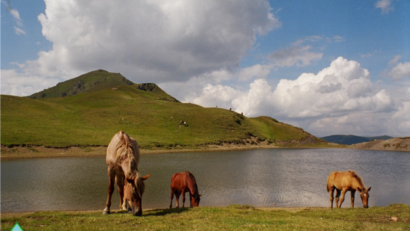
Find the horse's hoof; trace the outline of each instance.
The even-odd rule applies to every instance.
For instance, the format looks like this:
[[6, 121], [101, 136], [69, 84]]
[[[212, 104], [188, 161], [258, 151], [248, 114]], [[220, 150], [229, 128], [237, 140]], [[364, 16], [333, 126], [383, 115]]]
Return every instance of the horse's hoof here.
[[102, 214], [106, 215], [110, 214], [110, 211], [103, 211]]

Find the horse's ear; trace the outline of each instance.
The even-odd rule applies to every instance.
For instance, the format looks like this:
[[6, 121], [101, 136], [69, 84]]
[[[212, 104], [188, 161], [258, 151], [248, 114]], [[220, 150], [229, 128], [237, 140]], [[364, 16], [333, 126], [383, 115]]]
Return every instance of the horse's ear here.
[[371, 187], [370, 187], [366, 190], [369, 191], [371, 190]]
[[143, 181], [147, 180], [150, 176], [152, 174], [148, 174], [148, 175], [142, 177], [142, 179]]
[[359, 187], [357, 187], [357, 191], [362, 192], [362, 189]]

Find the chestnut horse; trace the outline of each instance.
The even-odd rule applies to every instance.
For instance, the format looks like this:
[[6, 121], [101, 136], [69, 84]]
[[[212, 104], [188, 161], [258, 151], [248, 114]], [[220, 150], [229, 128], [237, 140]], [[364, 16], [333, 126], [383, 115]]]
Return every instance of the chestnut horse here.
[[172, 202], [174, 194], [175, 194], [176, 198], [176, 208], [179, 208], [179, 198], [182, 192], [182, 200], [183, 204], [182, 207], [184, 207], [185, 199], [185, 193], [189, 191], [190, 201], [190, 207], [197, 207], [199, 206], [200, 198], [201, 194], [199, 194], [198, 189], [195, 178], [191, 172], [185, 171], [186, 172], [176, 173], [174, 174], [171, 179], [171, 188], [170, 207], [171, 210], [172, 206]]
[[[134, 215], [142, 216], [142, 197], [145, 187], [144, 181], [151, 175], [141, 177], [138, 171], [138, 165], [140, 158], [140, 154], [137, 142], [122, 131], [118, 131], [113, 137], [107, 148], [106, 161], [108, 168], [108, 175], [109, 179], [108, 194], [106, 205], [103, 211], [103, 214], [110, 214], [111, 199], [114, 189], [114, 183], [116, 182], [118, 186], [118, 191], [120, 198], [120, 209], [127, 209], [127, 203], [131, 208]], [[124, 200], [124, 190], [126, 195]]]
[[[333, 172], [328, 176], [327, 183], [327, 190], [330, 194], [330, 201], [331, 203], [330, 208], [333, 208], [333, 198], [334, 190], [336, 190], [336, 204], [337, 208], [341, 208], [341, 206], [344, 201], [345, 195], [347, 191], [351, 191], [351, 208], [354, 208], [354, 199], [356, 190], [359, 191], [360, 195], [364, 208], [368, 208], [368, 203], [369, 195], [368, 193], [371, 189], [371, 187], [367, 188], [365, 187], [363, 182], [361, 178], [355, 171], [350, 170], [346, 172]], [[342, 195], [340, 199], [340, 204], [339, 201], [339, 196]]]

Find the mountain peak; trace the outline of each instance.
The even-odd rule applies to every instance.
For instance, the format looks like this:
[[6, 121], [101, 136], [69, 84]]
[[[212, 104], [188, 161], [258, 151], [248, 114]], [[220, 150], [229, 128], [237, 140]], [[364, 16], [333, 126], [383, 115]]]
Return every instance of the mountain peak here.
[[123, 76], [119, 73], [112, 73], [101, 69], [99, 70], [95, 70], [64, 82], [60, 82], [55, 86], [36, 93], [28, 97], [35, 99], [42, 98], [50, 98], [63, 97], [80, 94], [88, 92], [98, 91], [104, 89], [122, 86], [127, 85], [134, 85], [134, 83]]

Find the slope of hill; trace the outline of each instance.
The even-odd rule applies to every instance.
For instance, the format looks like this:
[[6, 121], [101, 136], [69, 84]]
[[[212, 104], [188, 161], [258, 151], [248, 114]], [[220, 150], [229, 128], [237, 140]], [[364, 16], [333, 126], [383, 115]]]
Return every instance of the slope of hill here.
[[323, 137], [320, 139], [322, 139], [329, 142], [334, 143], [349, 145], [365, 142], [368, 142], [374, 140], [385, 140], [393, 138], [394, 137], [386, 136], [369, 137], [365, 137], [350, 135], [332, 135], [330, 136]]
[[365, 149], [378, 150], [399, 151], [410, 151], [410, 137], [396, 137], [398, 138], [394, 138], [385, 140], [375, 140], [367, 142], [355, 144], [351, 146], [351, 148], [356, 149]]
[[[288, 145], [320, 145], [324, 142], [298, 128], [277, 121], [268, 117], [249, 118], [235, 112], [218, 108], [205, 108], [192, 104], [180, 103], [154, 84], [134, 84], [118, 74], [101, 71], [96, 71], [81, 76], [58, 85], [29, 97], [21, 97], [2, 95], [1, 100], [2, 117], [1, 144], [6, 146], [21, 145], [42, 145], [54, 147], [107, 145], [114, 134], [121, 129], [135, 138], [143, 148], [162, 148], [195, 147], [210, 144], [261, 142], [271, 143], [283, 146]], [[71, 85], [79, 82], [85, 87], [79, 87], [80, 91], [72, 91]], [[179, 121], [187, 121], [185, 125]]]

